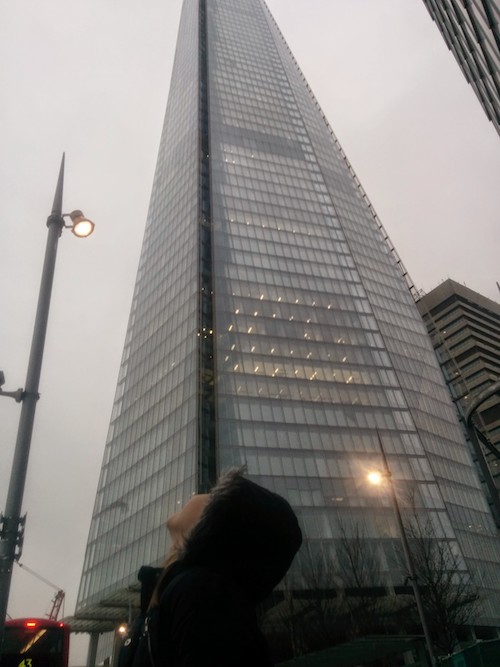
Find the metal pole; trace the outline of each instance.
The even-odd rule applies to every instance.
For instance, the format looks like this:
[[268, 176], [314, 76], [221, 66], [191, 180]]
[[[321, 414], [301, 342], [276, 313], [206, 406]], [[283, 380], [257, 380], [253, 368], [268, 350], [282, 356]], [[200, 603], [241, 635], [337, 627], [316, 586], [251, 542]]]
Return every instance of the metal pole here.
[[97, 649], [98, 651], [99, 633], [97, 632], [90, 632], [90, 639], [87, 658], [87, 667], [95, 667], [96, 665]]
[[413, 560], [399, 506], [391, 471], [389, 467], [382, 441], [379, 433], [377, 432], [380, 447], [384, 466], [384, 477], [388, 479], [391, 497], [399, 531], [404, 554], [415, 599], [418, 613], [423, 631], [426, 645], [432, 667], [437, 664], [426, 618], [416, 574]]
[[4, 631], [11, 580], [14, 561], [19, 558], [22, 545], [24, 520], [21, 516], [22, 503], [36, 407], [39, 396], [39, 384], [56, 258], [58, 241], [64, 225], [62, 214], [62, 201], [64, 174], [64, 155], [63, 155], [51, 214], [47, 220], [48, 234], [35, 321], [25, 387], [22, 397], [22, 406], [6, 504], [5, 516], [3, 516], [0, 537], [0, 650], [3, 644]]

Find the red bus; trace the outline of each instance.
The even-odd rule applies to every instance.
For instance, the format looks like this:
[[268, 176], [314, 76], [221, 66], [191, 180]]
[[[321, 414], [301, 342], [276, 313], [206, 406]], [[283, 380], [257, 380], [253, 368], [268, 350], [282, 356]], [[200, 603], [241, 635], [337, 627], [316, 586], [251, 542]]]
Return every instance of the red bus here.
[[68, 667], [70, 626], [64, 623], [47, 619], [26, 618], [6, 621], [4, 640], [1, 659], [1, 667]]

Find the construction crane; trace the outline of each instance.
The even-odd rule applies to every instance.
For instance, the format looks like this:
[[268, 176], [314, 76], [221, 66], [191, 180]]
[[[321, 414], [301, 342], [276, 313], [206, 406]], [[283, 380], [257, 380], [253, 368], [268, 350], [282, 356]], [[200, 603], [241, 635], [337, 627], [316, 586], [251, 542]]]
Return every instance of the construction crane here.
[[65, 592], [61, 589], [56, 592], [52, 601], [52, 606], [50, 611], [48, 615], [49, 620], [57, 620], [62, 606], [65, 598]]
[[17, 561], [18, 565], [41, 581], [53, 588], [56, 592], [53, 599], [51, 603], [52, 605], [49, 613], [47, 615], [49, 620], [53, 620], [54, 621], [58, 620], [59, 614], [64, 602], [65, 596], [65, 592], [57, 586], [40, 575], [34, 571], [24, 564]]

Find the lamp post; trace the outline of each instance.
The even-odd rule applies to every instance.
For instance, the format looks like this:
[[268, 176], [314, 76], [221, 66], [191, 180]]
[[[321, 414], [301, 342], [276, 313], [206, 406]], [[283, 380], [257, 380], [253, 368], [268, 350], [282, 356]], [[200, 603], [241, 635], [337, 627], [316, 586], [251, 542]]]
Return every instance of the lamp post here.
[[[36, 406], [39, 396], [39, 384], [55, 265], [58, 242], [64, 228], [70, 228], [74, 234], [80, 237], [87, 237], [93, 232], [94, 224], [86, 218], [79, 209], [69, 214], [62, 214], [62, 204], [65, 158], [63, 153], [51, 215], [47, 219], [48, 234], [30, 354], [25, 387], [14, 392], [3, 392], [0, 387], [0, 396], [10, 396], [22, 404], [5, 512], [1, 517], [0, 534], [0, 650], [3, 644], [5, 622], [14, 561], [21, 555], [25, 518], [21, 516], [22, 503]], [[72, 224], [65, 225], [65, 217], [71, 218]], [[2, 385], [4, 378], [1, 372]]]
[[410, 549], [399, 505], [391, 471], [389, 467], [384, 447], [379, 433], [377, 432], [378, 439], [383, 462], [383, 471], [373, 471], [368, 474], [368, 480], [371, 484], [378, 485], [387, 479], [390, 494], [396, 519], [410, 581], [413, 591], [429, 657], [432, 667], [436, 666], [436, 660], [430, 634], [419, 588], [412, 555]]

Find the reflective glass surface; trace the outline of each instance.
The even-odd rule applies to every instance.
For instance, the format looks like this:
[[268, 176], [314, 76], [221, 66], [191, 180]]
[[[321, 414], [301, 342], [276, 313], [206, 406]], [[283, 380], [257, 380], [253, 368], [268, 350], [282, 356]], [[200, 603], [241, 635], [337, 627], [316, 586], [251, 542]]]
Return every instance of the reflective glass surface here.
[[78, 600], [77, 610], [105, 597], [108, 592], [134, 582], [140, 564], [164, 561], [167, 547], [164, 519], [183, 504], [196, 489], [196, 475], [198, 427], [198, 180], [199, 158], [198, 131], [198, 1], [186, 2], [183, 11], [169, 98], [158, 158], [144, 239], [111, 420], [89, 536]]
[[[389, 496], [366, 483], [367, 470], [381, 467], [380, 434], [404, 511], [432, 518], [436, 538], [451, 540], [475, 571], [482, 559], [492, 562], [497, 538], [426, 331], [402, 273], [400, 263], [350, 165], [264, 3], [249, 0], [208, 2], [210, 123], [213, 222], [217, 388], [217, 432], [219, 468], [246, 463], [251, 477], [288, 497], [301, 517], [308, 540], [332, 551], [340, 531], [363, 529], [385, 568], [391, 569], [390, 560], [384, 559], [384, 537], [398, 537]], [[499, 574], [486, 565], [483, 580], [487, 588], [498, 588]], [[400, 584], [401, 574], [393, 565], [387, 580]]]
[[[310, 546], [334, 553], [336, 538], [360, 527], [379, 561], [388, 585], [401, 585], [404, 576], [391, 557], [399, 538], [389, 494], [366, 483], [367, 471], [381, 468], [383, 443], [404, 515], [416, 514], [431, 521], [436, 539], [448, 541], [462, 566], [479, 572], [484, 589], [500, 588], [495, 530], [427, 334], [401, 270], [401, 264], [350, 165], [267, 8], [261, 0], [186, 0], [143, 248], [79, 596], [79, 609], [132, 582], [141, 563], [162, 561], [166, 546], [162, 520], [201, 486], [200, 463], [207, 459], [207, 448], [215, 446], [216, 469], [245, 464], [252, 479], [286, 496], [296, 510]], [[500, 614], [493, 594], [486, 601], [485, 622]], [[199, 344], [210, 335], [214, 343], [208, 355]], [[212, 354], [214, 378], [204, 366]], [[199, 418], [209, 400], [212, 416]]]

